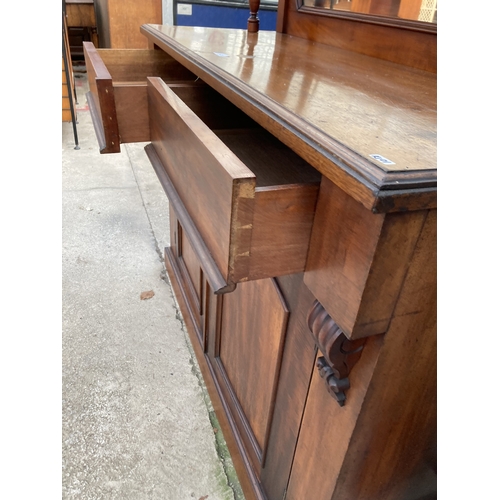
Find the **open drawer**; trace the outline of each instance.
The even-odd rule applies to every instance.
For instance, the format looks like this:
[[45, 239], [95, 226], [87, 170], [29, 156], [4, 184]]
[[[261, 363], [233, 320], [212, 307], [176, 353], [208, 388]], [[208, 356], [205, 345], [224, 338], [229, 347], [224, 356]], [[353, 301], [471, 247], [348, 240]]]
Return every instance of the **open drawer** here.
[[182, 87], [195, 85], [196, 76], [162, 50], [134, 49], [98, 49], [90, 42], [83, 42], [85, 61], [88, 74], [89, 90], [87, 98], [101, 154], [120, 152], [120, 143], [150, 141], [147, 99], [147, 76], [159, 76], [165, 81]]
[[[148, 78], [149, 114], [152, 146], [146, 149], [163, 185], [169, 184], [168, 196], [177, 198], [199, 234], [202, 245], [194, 245], [200, 261], [213, 259], [224, 280], [229, 284], [304, 271], [321, 175], [305, 161], [212, 89], [208, 87], [203, 90], [203, 98], [196, 102], [197, 110], [192, 109], [161, 78]], [[193, 243], [197, 238], [190, 237]]]

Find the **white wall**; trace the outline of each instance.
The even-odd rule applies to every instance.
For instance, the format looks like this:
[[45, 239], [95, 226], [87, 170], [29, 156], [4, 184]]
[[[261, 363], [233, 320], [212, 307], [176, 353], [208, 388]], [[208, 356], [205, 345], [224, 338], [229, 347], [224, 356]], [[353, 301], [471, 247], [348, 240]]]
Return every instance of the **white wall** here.
[[165, 24], [169, 25], [173, 25], [173, 0], [162, 0], [162, 23]]

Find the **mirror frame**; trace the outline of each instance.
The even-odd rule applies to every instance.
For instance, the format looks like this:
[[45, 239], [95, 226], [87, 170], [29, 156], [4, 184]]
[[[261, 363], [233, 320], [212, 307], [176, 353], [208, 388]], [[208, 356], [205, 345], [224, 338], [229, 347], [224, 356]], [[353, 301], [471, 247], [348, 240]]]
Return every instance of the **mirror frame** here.
[[297, 11], [323, 17], [329, 17], [366, 23], [405, 29], [422, 32], [431, 33], [437, 33], [437, 23], [430, 23], [421, 21], [401, 19], [362, 13], [355, 13], [348, 11], [332, 10], [306, 6], [303, 4], [303, 0], [296, 0]]

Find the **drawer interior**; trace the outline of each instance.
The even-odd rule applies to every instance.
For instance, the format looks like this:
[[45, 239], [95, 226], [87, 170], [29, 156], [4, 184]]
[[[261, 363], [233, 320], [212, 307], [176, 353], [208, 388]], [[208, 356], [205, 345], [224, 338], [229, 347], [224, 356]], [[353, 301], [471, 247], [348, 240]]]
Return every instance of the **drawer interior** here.
[[165, 82], [176, 81], [194, 81], [197, 77], [187, 69], [162, 50], [136, 49], [98, 49], [96, 50], [110, 74], [115, 86], [124, 85], [139, 84], [146, 85], [146, 79], [150, 76], [157, 76], [162, 78]]
[[192, 83], [181, 82], [166, 82], [169, 88], [196, 116], [200, 120], [212, 130], [230, 131], [234, 129], [240, 129], [244, 130], [257, 128], [258, 124], [247, 115], [200, 79]]
[[321, 174], [289, 148], [219, 93], [199, 79], [197, 85], [181, 83], [167, 83], [169, 87], [221, 141], [252, 173], [255, 177], [257, 192], [262, 188], [291, 184], [320, 184]]
[[256, 192], [263, 188], [282, 185], [320, 183], [321, 174], [313, 168], [309, 164], [271, 134], [254, 122], [254, 127], [245, 129], [235, 124], [236, 129], [226, 130], [213, 129], [215, 134], [254, 174], [256, 178]]
[[149, 120], [147, 102], [147, 77], [154, 76], [161, 77], [166, 83], [176, 83], [186, 86], [193, 85], [197, 77], [165, 52], [160, 50], [136, 49], [125, 49], [121, 50], [107, 49], [97, 49], [111, 76], [114, 94], [117, 118], [121, 143], [150, 141]]
[[240, 124], [233, 122], [234, 129], [213, 129], [214, 134], [255, 174], [255, 189], [253, 211], [252, 233], [249, 256], [248, 279], [253, 280], [295, 273], [303, 271], [306, 257], [321, 178], [321, 174], [295, 153], [271, 134], [255, 123], [252, 128], [241, 128]]
[[135, 49], [98, 49], [90, 42], [83, 43], [90, 90], [87, 97], [101, 153], [111, 153], [120, 152], [120, 143], [150, 141], [149, 121], [147, 101], [147, 76], [157, 76], [169, 83], [177, 83], [181, 85], [195, 85], [196, 76], [170, 56], [161, 50]]

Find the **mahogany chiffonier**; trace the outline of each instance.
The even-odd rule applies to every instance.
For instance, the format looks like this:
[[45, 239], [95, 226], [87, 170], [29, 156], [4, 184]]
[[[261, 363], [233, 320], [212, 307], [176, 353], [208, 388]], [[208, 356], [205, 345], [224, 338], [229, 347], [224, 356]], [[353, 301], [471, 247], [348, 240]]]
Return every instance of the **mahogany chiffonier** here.
[[171, 246], [165, 249], [165, 264], [246, 497], [261, 500], [419, 500], [436, 498], [436, 28], [419, 21], [404, 21], [354, 12], [339, 12], [286, 0], [279, 2], [277, 31], [264, 31], [143, 25], [140, 32], [148, 39], [149, 50], [96, 49], [90, 42], [84, 45], [90, 88], [88, 98], [101, 153], [120, 152], [120, 143], [147, 141], [146, 152], [170, 202]]

